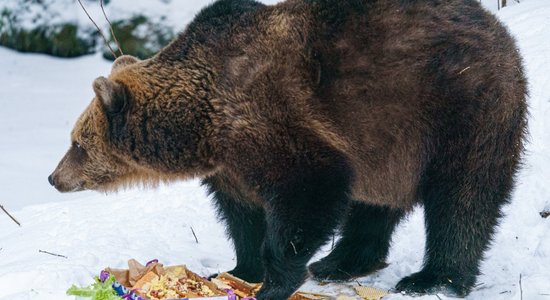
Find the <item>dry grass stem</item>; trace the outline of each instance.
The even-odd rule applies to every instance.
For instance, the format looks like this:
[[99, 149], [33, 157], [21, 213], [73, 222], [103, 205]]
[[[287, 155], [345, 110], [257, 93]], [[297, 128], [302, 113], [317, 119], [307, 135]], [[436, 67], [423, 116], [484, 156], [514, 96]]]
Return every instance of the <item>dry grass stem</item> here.
[[292, 247], [295, 254], [296, 256], [298, 254], [297, 250], [293, 242], [291, 241], [290, 243]]

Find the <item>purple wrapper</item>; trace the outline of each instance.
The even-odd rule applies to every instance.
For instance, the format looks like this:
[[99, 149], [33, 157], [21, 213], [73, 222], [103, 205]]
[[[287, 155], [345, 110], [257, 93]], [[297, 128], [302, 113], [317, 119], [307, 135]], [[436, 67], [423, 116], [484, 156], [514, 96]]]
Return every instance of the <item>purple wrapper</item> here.
[[101, 271], [100, 275], [99, 277], [102, 282], [104, 282], [109, 278], [110, 274], [109, 272], [105, 271]]
[[226, 289], [224, 290], [228, 295], [228, 300], [237, 300], [237, 297], [235, 293], [230, 289]]
[[154, 259], [146, 263], [146, 267], [153, 263], [158, 263], [159, 262], [158, 259]]

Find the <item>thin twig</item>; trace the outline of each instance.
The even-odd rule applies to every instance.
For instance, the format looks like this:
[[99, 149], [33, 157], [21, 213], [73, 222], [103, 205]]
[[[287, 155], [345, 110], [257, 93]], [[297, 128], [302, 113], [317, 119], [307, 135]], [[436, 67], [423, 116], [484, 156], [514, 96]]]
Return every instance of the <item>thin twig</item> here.
[[442, 298], [437, 294], [434, 295], [440, 300], [442, 300]]
[[332, 241], [331, 250], [333, 250], [335, 245], [335, 236], [333, 233], [332, 237]]
[[519, 278], [520, 294], [520, 299], [523, 300], [523, 296], [522, 281], [522, 276], [521, 272]]
[[105, 11], [104, 8], [103, 0], [100, 0], [100, 6], [102, 10], [104, 16], [109, 25], [110, 31], [115, 43], [117, 43], [116, 44], [121, 55], [125, 55], [124, 54], [120, 45], [113, 30], [112, 24], [107, 16]]
[[295, 255], [299, 254], [298, 253], [296, 248], [293, 242], [291, 240], [290, 243], [293, 249]]
[[68, 257], [63, 255], [52, 253], [47, 251], [39, 250], [39, 253], [42, 253], [58, 257], [60, 257], [68, 259]]
[[6, 210], [1, 204], [0, 207], [17, 225], [21, 227], [21, 224]]
[[108, 41], [97, 24], [96, 23], [91, 17], [85, 8], [81, 1], [82, 0], [77, 0], [84, 11], [90, 20], [95, 26], [97, 28], [98, 32], [102, 37], [106, 45], [109, 49], [113, 56], [113, 57], [117, 58], [117, 56], [111, 47]]
[[349, 276], [349, 278], [354, 280], [358, 285], [358, 286], [363, 286], [356, 278], [356, 276], [354, 276], [350, 273], [339, 268], [338, 267], [337, 271], [341, 272]]
[[482, 282], [478, 283], [477, 282], [474, 286], [474, 289], [479, 290], [483, 288], [484, 283]]
[[458, 73], [458, 75], [460, 75], [471, 68], [471, 66], [469, 66], [465, 68]]
[[190, 228], [197, 244], [199, 244], [199, 242], [194, 230], [192, 226]]

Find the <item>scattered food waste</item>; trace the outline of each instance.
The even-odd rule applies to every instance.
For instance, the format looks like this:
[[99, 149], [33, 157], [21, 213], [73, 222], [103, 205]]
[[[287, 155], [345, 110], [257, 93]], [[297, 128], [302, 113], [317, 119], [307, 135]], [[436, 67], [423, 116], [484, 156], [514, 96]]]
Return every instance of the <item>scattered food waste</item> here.
[[[128, 269], [121, 269], [107, 268], [101, 272], [99, 276], [94, 278], [94, 283], [86, 287], [73, 286], [67, 290], [67, 294], [83, 298], [89, 298], [93, 300], [118, 300], [122, 299], [133, 300], [181, 300], [194, 299], [217, 300], [255, 300], [255, 296], [261, 287], [261, 283], [249, 283], [228, 273], [221, 273], [215, 278], [208, 280], [191, 271], [184, 265], [170, 266], [166, 267], [157, 260], [153, 260], [144, 265], [140, 264], [137, 260], [131, 258], [128, 262]], [[384, 291], [372, 288], [362, 287], [355, 287], [357, 294], [361, 298], [345, 295], [332, 296], [298, 291], [288, 300], [344, 300], [355, 299], [378, 300], [388, 294]]]

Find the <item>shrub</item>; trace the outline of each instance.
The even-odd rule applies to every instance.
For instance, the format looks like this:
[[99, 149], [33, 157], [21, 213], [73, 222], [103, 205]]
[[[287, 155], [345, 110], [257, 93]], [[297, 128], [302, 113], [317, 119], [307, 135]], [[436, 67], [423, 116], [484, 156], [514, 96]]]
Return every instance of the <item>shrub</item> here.
[[[59, 11], [65, 8], [59, 2], [38, 0], [19, 0], [8, 3], [0, 4], [0, 45], [22, 52], [42, 53], [60, 57], [74, 57], [101, 51], [106, 59], [114, 59], [98, 32], [90, 23], [80, 26], [76, 20], [67, 20], [60, 16]], [[174, 37], [174, 31], [165, 24], [165, 17], [157, 17], [153, 20], [145, 15], [140, 14], [124, 19], [112, 20], [113, 30], [125, 54], [129, 54], [144, 59], [154, 55]], [[103, 28], [103, 32], [107, 37], [111, 45], [116, 51], [117, 47], [110, 32], [107, 28]], [[75, 3], [67, 2], [65, 7], [69, 7]], [[110, 2], [104, 1], [106, 5]]]
[[[158, 22], [154, 22], [142, 15], [137, 15], [128, 20], [120, 20], [112, 22], [113, 31], [120, 44], [124, 54], [128, 54], [133, 55], [142, 59], [149, 58], [171, 41], [174, 36], [174, 32], [168, 27]], [[114, 58], [108, 48], [104, 46], [103, 55], [106, 59], [114, 60]], [[111, 47], [116, 51], [118, 49], [109, 31], [109, 39]]]

